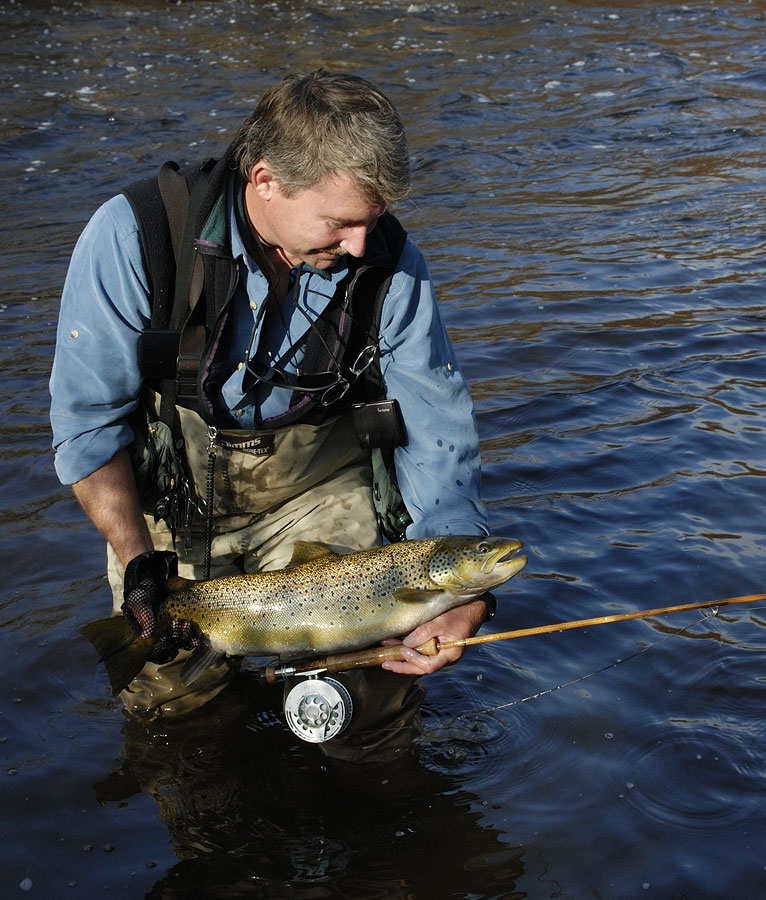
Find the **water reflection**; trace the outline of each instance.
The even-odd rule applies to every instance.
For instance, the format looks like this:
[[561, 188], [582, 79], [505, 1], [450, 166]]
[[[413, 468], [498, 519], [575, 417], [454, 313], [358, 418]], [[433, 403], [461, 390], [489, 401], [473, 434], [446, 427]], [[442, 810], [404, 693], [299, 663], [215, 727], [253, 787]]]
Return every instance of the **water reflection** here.
[[[299, 744], [275, 717], [268, 699], [240, 683], [188, 721], [148, 727], [129, 719], [124, 724], [124, 760], [118, 769], [94, 786], [99, 803], [123, 805], [141, 790], [153, 797], [180, 861], [161, 876], [146, 898], [217, 897], [284, 897], [441, 898], [449, 896], [510, 896], [524, 871], [523, 850], [510, 844], [496, 829], [481, 822], [480, 801], [449, 771], [456, 745], [452, 740], [443, 756], [433, 743], [414, 750], [392, 763], [349, 766], [322, 759], [313, 747]], [[481, 746], [474, 733], [473, 747]]]

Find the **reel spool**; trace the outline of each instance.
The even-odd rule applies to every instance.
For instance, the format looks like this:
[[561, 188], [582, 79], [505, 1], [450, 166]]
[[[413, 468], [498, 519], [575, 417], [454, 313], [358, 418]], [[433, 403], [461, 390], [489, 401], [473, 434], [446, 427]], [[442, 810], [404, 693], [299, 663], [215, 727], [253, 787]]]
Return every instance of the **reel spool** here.
[[350, 721], [353, 710], [353, 704], [350, 694], [343, 684], [333, 678], [312, 676], [294, 686], [285, 699], [284, 710], [287, 723], [291, 730], [302, 740], [314, 743], [321, 743], [336, 737], [345, 729]]

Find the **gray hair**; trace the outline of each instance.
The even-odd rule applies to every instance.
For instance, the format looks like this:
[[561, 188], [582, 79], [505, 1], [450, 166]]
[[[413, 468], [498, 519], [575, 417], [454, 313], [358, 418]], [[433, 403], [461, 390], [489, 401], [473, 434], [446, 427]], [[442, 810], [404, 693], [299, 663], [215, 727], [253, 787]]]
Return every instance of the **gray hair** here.
[[407, 195], [410, 187], [408, 150], [403, 126], [395, 109], [386, 96], [362, 77], [332, 73], [321, 70], [305, 75], [290, 76], [264, 94], [254, 112], [240, 127], [233, 146], [234, 158], [244, 179], [250, 179], [253, 166], [262, 159], [267, 162], [285, 195], [291, 197], [304, 190], [315, 186], [327, 176], [345, 172], [375, 202], [388, 206]]

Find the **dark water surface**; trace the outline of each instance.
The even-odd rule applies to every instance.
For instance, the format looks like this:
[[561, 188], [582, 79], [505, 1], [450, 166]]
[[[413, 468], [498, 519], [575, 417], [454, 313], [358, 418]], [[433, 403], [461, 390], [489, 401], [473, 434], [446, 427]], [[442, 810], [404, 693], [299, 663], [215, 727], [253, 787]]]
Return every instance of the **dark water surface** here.
[[496, 631], [764, 591], [766, 350], [765, 275], [766, 28], [763, 3], [626, 3], [316, 2], [11, 2], [0, 0], [0, 226], [2, 230], [0, 443], [3, 586], [0, 596], [0, 892], [1, 896], [168, 898], [604, 898], [608, 900], [756, 900], [766, 895], [766, 613], [759, 604], [602, 626], [472, 648], [460, 665], [429, 679], [425, 741], [411, 760], [375, 769], [325, 768], [312, 747], [296, 742], [275, 713], [214, 705], [192, 724], [147, 736], [128, 731], [78, 627], [109, 609], [102, 543], [53, 472], [47, 416], [47, 385], [60, 287], [75, 238], [97, 204], [168, 158], [195, 159], [219, 153], [264, 88], [284, 73], [323, 66], [365, 74], [389, 93], [404, 114], [414, 159], [415, 191], [400, 216], [426, 252], [439, 284], [444, 313], [475, 395], [485, 462], [485, 493], [494, 529], [525, 540], [530, 564], [501, 594]]

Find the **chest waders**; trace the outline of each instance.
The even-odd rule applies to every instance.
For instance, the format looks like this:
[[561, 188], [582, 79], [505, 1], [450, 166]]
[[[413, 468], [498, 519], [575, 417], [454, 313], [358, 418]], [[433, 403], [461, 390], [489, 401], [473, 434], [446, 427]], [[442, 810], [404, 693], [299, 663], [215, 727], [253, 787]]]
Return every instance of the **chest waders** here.
[[[378, 545], [381, 530], [391, 539], [401, 539], [409, 518], [391, 476], [393, 447], [407, 439], [402, 427], [378, 429], [379, 416], [367, 414], [372, 405], [386, 402], [378, 355], [341, 402], [327, 408], [309, 402], [298, 416], [289, 412], [275, 428], [249, 431], [217, 421], [208, 393], [215, 355], [237, 284], [237, 265], [226, 248], [226, 186], [230, 171], [228, 153], [219, 164], [208, 163], [191, 178], [191, 195], [175, 164], [165, 164], [158, 177], [126, 190], [137, 217], [153, 301], [152, 327], [141, 336], [141, 364], [146, 386], [137, 418], [134, 467], [155, 549], [175, 549], [179, 557], [179, 575], [196, 578], [280, 568], [288, 563], [294, 541], [323, 539], [341, 552]], [[382, 303], [406, 235], [392, 216], [385, 215], [369, 239], [364, 259], [354, 262], [327, 311], [308, 332], [305, 359], [323, 372], [322, 348], [339, 339], [345, 365], [377, 340]], [[354, 723], [333, 745], [335, 755], [353, 758], [411, 740], [422, 692], [413, 678], [382, 672], [351, 673], [337, 693], [353, 695]], [[184, 687], [178, 675], [187, 655], [183, 650], [173, 662], [163, 665], [149, 663], [122, 697], [127, 708], [138, 715], [176, 714], [198, 706], [220, 691], [233, 675], [226, 663], [207, 670], [195, 684]], [[304, 739], [321, 741], [340, 733], [337, 703], [321, 699], [315, 690], [287, 710], [289, 726]], [[117, 608], [122, 600], [122, 570], [111, 552], [109, 574]], [[174, 453], [146, 447], [163, 428]]]

